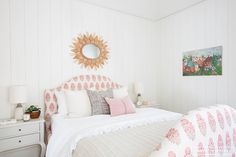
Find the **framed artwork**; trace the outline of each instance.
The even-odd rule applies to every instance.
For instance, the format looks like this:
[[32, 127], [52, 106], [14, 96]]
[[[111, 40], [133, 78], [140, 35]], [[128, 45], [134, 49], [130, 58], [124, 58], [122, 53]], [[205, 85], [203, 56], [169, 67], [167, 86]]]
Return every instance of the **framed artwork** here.
[[222, 57], [223, 47], [221, 46], [216, 46], [218, 47], [213, 47], [204, 49], [196, 50], [185, 52], [183, 54], [182, 64], [183, 68], [183, 76], [205, 76], [218, 75], [222, 75]]

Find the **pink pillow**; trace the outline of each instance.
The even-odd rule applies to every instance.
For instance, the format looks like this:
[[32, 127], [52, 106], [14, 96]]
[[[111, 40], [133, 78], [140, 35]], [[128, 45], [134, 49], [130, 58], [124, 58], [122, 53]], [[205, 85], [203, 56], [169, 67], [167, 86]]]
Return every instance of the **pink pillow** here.
[[135, 113], [135, 107], [131, 100], [130, 100], [129, 96], [127, 96], [123, 98], [117, 98], [113, 99], [109, 98], [105, 98], [105, 99], [109, 105], [110, 109], [111, 116], [116, 116], [126, 114]]

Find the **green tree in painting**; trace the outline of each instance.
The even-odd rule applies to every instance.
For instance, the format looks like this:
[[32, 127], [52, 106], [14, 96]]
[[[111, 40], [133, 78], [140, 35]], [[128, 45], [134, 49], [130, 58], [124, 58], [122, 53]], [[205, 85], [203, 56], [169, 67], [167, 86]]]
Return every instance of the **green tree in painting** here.
[[221, 62], [220, 59], [221, 61], [221, 56], [217, 55], [214, 54], [212, 60], [212, 64], [215, 69], [215, 72], [219, 75], [223, 74], [222, 73], [222, 66], [220, 62]]

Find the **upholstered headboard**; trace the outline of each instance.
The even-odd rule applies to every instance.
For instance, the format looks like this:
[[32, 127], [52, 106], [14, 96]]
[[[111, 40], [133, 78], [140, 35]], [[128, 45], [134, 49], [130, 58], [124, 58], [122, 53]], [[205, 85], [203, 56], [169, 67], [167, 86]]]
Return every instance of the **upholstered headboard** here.
[[112, 81], [111, 80], [111, 79], [105, 76], [97, 75], [80, 75], [75, 77], [63, 83], [59, 86], [55, 88], [51, 89], [45, 90], [44, 94], [45, 110], [46, 131], [46, 143], [51, 134], [51, 116], [56, 113], [58, 108], [57, 101], [55, 94], [55, 91], [59, 91], [68, 90], [76, 91], [85, 89], [98, 90], [103, 90], [111, 88], [114, 89], [114, 88], [118, 88], [122, 87], [118, 84]]

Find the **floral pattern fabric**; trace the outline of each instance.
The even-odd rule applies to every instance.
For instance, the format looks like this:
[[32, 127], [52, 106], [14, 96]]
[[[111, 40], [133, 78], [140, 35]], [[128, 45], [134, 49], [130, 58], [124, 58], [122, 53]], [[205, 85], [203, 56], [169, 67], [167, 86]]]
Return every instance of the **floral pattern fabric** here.
[[229, 106], [225, 105], [217, 105], [206, 108], [202, 108], [189, 112], [189, 114], [183, 117], [176, 126], [170, 129], [165, 138], [161, 144], [161, 148], [153, 152], [149, 157], [211, 157], [235, 157], [236, 147], [236, 110]]

